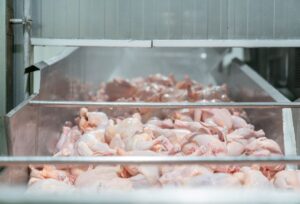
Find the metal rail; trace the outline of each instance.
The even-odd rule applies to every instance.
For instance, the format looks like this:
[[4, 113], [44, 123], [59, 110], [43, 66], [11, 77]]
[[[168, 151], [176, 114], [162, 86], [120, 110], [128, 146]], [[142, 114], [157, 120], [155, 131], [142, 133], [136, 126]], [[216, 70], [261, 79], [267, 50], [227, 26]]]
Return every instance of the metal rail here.
[[32, 45], [37, 46], [61, 46], [84, 47], [143, 47], [147, 48], [172, 47], [180, 48], [193, 47], [214, 47], [218, 48], [223, 47], [243, 47], [247, 48], [268, 47], [300, 47], [300, 40], [296, 39], [278, 39], [274, 40], [264, 39], [226, 39], [218, 40], [220, 39], [212, 39], [182, 40], [160, 40], [156, 39], [150, 40], [128, 40], [124, 39], [122, 40], [100, 39], [75, 39], [43, 38], [31, 38]]
[[119, 40], [101, 39], [103, 40], [97, 39], [59, 39], [39, 38], [31, 38], [32, 45], [37, 46], [61, 46], [82, 47], [127, 47], [146, 48], [150, 48], [152, 44], [153, 43], [149, 40]]
[[78, 101], [55, 101], [37, 100], [28, 101], [30, 105], [38, 105], [50, 107], [72, 108], [87, 107], [99, 107], [108, 108], [118, 107], [141, 108], [200, 108], [198, 107], [205, 108], [260, 108], [264, 109], [269, 108], [300, 108], [300, 102], [193, 102], [135, 102], [100, 102]]
[[299, 47], [300, 45], [300, 40], [296, 39], [278, 39], [274, 40], [266, 39], [226, 39], [218, 40], [220, 39], [190, 40], [172, 40], [166, 39], [168, 40], [153, 40], [153, 47], [177, 47], [175, 48], [182, 47], [241, 47], [248, 48], [269, 47]]
[[63, 157], [41, 156], [0, 156], [0, 166], [19, 166], [33, 164], [39, 165], [44, 164], [69, 165], [87, 165], [91, 164], [104, 165], [129, 164], [133, 164], [138, 165], [138, 164], [149, 165], [158, 164], [156, 165], [187, 164], [199, 164], [203, 165], [212, 164], [216, 165], [241, 164], [262, 164], [260, 163], [269, 164], [300, 164], [300, 156], [293, 156], [271, 157], [210, 157], [192, 156], [188, 157], [164, 156], [109, 156], [87, 157]]

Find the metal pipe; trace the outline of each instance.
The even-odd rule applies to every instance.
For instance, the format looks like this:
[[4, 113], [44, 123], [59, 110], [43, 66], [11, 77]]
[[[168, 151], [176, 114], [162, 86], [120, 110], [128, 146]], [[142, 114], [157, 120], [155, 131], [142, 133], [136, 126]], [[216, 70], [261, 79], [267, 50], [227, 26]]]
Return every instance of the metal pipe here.
[[24, 17], [26, 24], [25, 22], [24, 31], [24, 66], [27, 67], [30, 65], [31, 65], [32, 61], [31, 51], [32, 51], [30, 39], [31, 35], [31, 16], [30, 12], [31, 4], [31, 0], [24, 0]]
[[300, 102], [241, 102], [215, 102], [217, 103], [209, 102], [156, 102], [100, 102], [78, 101], [55, 101], [37, 100], [28, 101], [30, 105], [39, 105], [48, 107], [71, 108], [88, 107], [111, 108], [118, 107], [141, 108], [200, 108], [198, 107], [205, 108], [259, 108], [263, 109], [268, 108], [300, 108]]
[[12, 166], [37, 165], [47, 164], [66, 165], [87, 165], [91, 164], [100, 165], [132, 164], [139, 165], [137, 164], [150, 165], [157, 164], [155, 165], [188, 164], [190, 165], [195, 164], [207, 165], [210, 164], [218, 165], [241, 164], [262, 164], [300, 164], [300, 156], [293, 156], [271, 157], [206, 157], [192, 156], [188, 157], [164, 156], [112, 156], [90, 157], [63, 157], [41, 156], [0, 156], [0, 166]]
[[10, 19], [10, 21], [9, 19], [10, 23], [15, 24], [25, 24], [25, 23], [24, 19]]

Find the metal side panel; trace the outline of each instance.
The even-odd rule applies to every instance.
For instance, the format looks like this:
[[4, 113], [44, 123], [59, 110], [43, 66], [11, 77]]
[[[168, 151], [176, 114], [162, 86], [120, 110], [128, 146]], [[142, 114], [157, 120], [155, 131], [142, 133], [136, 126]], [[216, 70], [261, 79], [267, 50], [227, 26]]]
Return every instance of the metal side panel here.
[[[159, 48], [154, 49], [136, 48], [80, 48], [65, 52], [55, 58], [48, 60], [41, 72], [41, 85], [40, 92], [36, 99], [41, 100], [63, 100], [67, 101], [76, 100], [90, 100], [88, 97], [89, 92], [96, 91], [100, 83], [111, 80], [116, 77], [121, 77], [130, 78], [158, 73], [167, 74], [173, 73], [177, 78], [181, 78], [187, 74], [196, 80], [205, 84], [219, 84], [226, 83], [229, 88], [229, 94], [234, 101], [239, 102], [255, 102], [288, 101], [284, 97], [250, 68], [237, 62], [232, 63], [229, 70], [225, 70], [218, 72], [216, 68], [222, 58], [225, 49], [168, 48]], [[263, 129], [269, 138], [276, 140], [284, 150], [286, 154], [295, 154], [295, 140], [293, 124], [291, 118], [290, 108], [282, 111], [279, 109], [247, 109], [247, 111], [250, 121], [258, 129]], [[40, 113], [41, 119], [45, 115], [52, 115], [48, 118], [56, 118], [60, 123], [53, 121], [55, 125], [49, 127], [49, 123], [39, 120], [44, 127], [39, 127], [40, 131], [48, 134], [51, 130], [57, 136], [59, 133], [64, 116], [75, 115], [77, 110], [71, 111], [67, 109], [56, 110], [47, 108], [41, 108]], [[43, 138], [39, 138], [41, 145], [45, 144]], [[65, 120], [73, 120], [73, 118], [65, 117]], [[50, 151], [44, 149], [43, 155]], [[44, 137], [43, 134], [39, 137]]]
[[33, 95], [9, 112], [6, 116], [6, 128], [8, 143], [8, 149], [10, 155], [27, 155], [29, 156], [36, 155], [37, 144], [36, 139], [37, 141], [38, 129], [38, 123], [39, 119], [38, 110], [34, 107], [28, 105], [28, 102], [36, 96]]

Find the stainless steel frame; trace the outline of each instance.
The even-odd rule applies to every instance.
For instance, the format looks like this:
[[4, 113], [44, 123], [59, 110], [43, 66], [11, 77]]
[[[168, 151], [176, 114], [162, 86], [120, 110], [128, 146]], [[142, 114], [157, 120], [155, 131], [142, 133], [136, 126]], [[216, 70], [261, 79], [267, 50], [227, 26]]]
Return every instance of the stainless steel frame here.
[[[234, 60], [228, 68], [220, 70], [217, 67], [226, 49], [207, 49], [183, 48], [179, 49], [169, 48], [152, 49], [138, 48], [81, 48], [68, 51], [52, 59], [37, 65], [41, 70], [41, 82], [40, 93], [22, 104], [18, 111], [13, 111], [9, 113], [7, 118], [10, 143], [10, 154], [15, 155], [47, 155], [52, 152], [55, 141], [59, 135], [61, 125], [66, 120], [71, 120], [77, 113], [78, 107], [87, 106], [95, 108], [124, 107], [179, 108], [188, 107], [192, 108], [199, 107], [242, 107], [247, 108], [248, 116], [257, 128], [263, 128], [268, 136], [278, 142], [284, 150], [286, 155], [296, 155], [295, 138], [290, 108], [300, 107], [298, 103], [291, 103], [259, 76], [248, 67]], [[167, 74], [173, 72], [178, 78], [183, 77], [186, 73], [205, 83], [226, 83], [229, 88], [231, 97], [236, 103], [217, 103], [213, 104], [205, 103], [121, 103], [96, 102], [84, 101], [84, 95], [79, 95], [72, 91], [72, 85], [74, 81], [83, 85], [89, 83], [90, 90], [97, 89], [99, 82], [108, 80], [118, 76], [131, 77], [150, 74], [159, 72]], [[203, 53], [207, 53], [207, 58], [203, 59], [199, 57]], [[190, 69], [182, 69], [182, 67], [190, 67]], [[97, 76], [93, 73], [102, 73]], [[23, 147], [27, 140], [26, 148]]]
[[[259, 1], [200, 1], [186, 1], [183, 6], [180, 0], [170, 4], [169, 1], [162, 2], [160, 7], [156, 8], [157, 1], [142, 1], [124, 9], [126, 15], [127, 10], [133, 9], [132, 25], [139, 23], [130, 30], [130, 38], [139, 40], [125, 40], [128, 26], [124, 26], [115, 30], [109, 27], [117, 22], [111, 11], [115, 11], [115, 4], [119, 7], [119, 1], [98, 1], [96, 5], [104, 5], [106, 12], [91, 12], [87, 9], [88, 15], [84, 15], [84, 8], [92, 8], [91, 0], [85, 5], [83, 1], [76, 1], [66, 6], [72, 6], [71, 13], [61, 15], [67, 12], [63, 6], [68, 0], [59, 2], [54, 7], [51, 1], [33, 1], [36, 5], [33, 15], [35, 22], [34, 35], [41, 38], [53, 33], [53, 39], [30, 38], [31, 28], [26, 25], [24, 35], [24, 67], [30, 66], [32, 55], [30, 41], [35, 45], [49, 46], [58, 45], [64, 46], [131, 47], [155, 47], [157, 51], [149, 51], [150, 58], [145, 50], [134, 52], [124, 49], [99, 51], [102, 61], [86, 48], [69, 53], [47, 62], [42, 63], [42, 81], [40, 93], [25, 101], [12, 111], [6, 117], [10, 157], [0, 157], [0, 165], [10, 166], [0, 176], [0, 180], [18, 184], [26, 182], [28, 172], [23, 168], [11, 168], [18, 165], [49, 163], [78, 164], [108, 164], [125, 163], [144, 164], [148, 163], [171, 164], [175, 163], [186, 164], [203, 163], [216, 164], [274, 163], [299, 164], [299, 158], [296, 154], [294, 128], [290, 109], [299, 107], [298, 103], [292, 104], [248, 67], [237, 62], [232, 62], [228, 69], [212, 70], [207, 67], [216, 68], [220, 58], [209, 59], [211, 52], [206, 60], [199, 61], [199, 53], [209, 50], [189, 50], [185, 56], [182, 52], [171, 52], [173, 56], [187, 57], [197, 65], [192, 68], [205, 66], [204, 71], [199, 69], [194, 72], [188, 68], [184, 71], [176, 66], [188, 65], [185, 61], [172, 64], [171, 58], [164, 61], [150, 53], [156, 52], [166, 58], [168, 51], [161, 48], [213, 47], [300, 47], [299, 28], [293, 15], [298, 13], [296, 1], [280, 2], [271, 0], [263, 3]], [[128, 107], [145, 106], [153, 108], [204, 107], [246, 107], [250, 120], [259, 128], [264, 127], [268, 136], [278, 141], [285, 152], [286, 156], [281, 158], [166, 158], [122, 157], [76, 158], [72, 157], [64, 158], [42, 157], [51, 153], [61, 125], [65, 120], [72, 119], [80, 105], [95, 107]], [[130, 77], [161, 71], [167, 73], [174, 64], [177, 75], [181, 76], [187, 71], [202, 79], [204, 83], [227, 83], [231, 91], [230, 95], [237, 103], [200, 104], [180, 103], [171, 104], [127, 103], [102, 103], [83, 101], [85, 97], [76, 97], [69, 89], [75, 79], [83, 84], [91, 80], [91, 89], [95, 89], [99, 80], [107, 80], [119, 75]], [[183, 203], [192, 202], [264, 202], [281, 203], [286, 201], [299, 202], [299, 193], [270, 190], [248, 191], [222, 189], [180, 190], [139, 191], [116, 194], [103, 194], [96, 196], [49, 197], [25, 196], [23, 191], [0, 189], [0, 202], [18, 203], [23, 202], [35, 202], [40, 203], [46, 200], [50, 202], [80, 203], [85, 202], [91, 203], [100, 201], [109, 202], [163, 202], [168, 203], [181, 202], [184, 196]], [[86, 22], [90, 17], [104, 24], [103, 37], [92, 24]], [[148, 6], [150, 10], [159, 10], [156, 14], [139, 15], [140, 7]], [[201, 19], [197, 13], [190, 15], [182, 15], [182, 21], [178, 18], [177, 13], [183, 13], [181, 7], [193, 13], [198, 11], [204, 15]], [[25, 19], [30, 19], [30, 0], [24, 0], [24, 11]], [[181, 32], [171, 23], [174, 19], [182, 23], [191, 22], [186, 29], [181, 25]], [[79, 14], [81, 16], [79, 24], [71, 22], [66, 30], [65, 23], [68, 18], [74, 19]], [[101, 76], [93, 76], [97, 68], [87, 67], [101, 63]], [[132, 58], [152, 59], [155, 64], [145, 63]], [[51, 20], [54, 8], [57, 8], [57, 23]], [[152, 70], [147, 66], [140, 65], [157, 65], [161, 69]], [[158, 31], [154, 32], [143, 24], [154, 26]], [[21, 172], [23, 179], [19, 180], [16, 175]], [[78, 30], [78, 24], [88, 26]], [[195, 30], [198, 22], [203, 28]], [[135, 27], [139, 28], [143, 27], [142, 35]], [[139, 70], [137, 66], [145, 68], [146, 72]], [[143, 22], [138, 21], [139, 16], [143, 16]], [[74, 30], [79, 31], [78, 36], [74, 36]], [[213, 12], [217, 8], [219, 16]], [[119, 40], [99, 40], [115, 38]], [[184, 29], [193, 33], [184, 33]], [[153, 24], [151, 19], [158, 19]], [[82, 35], [81, 30], [88, 31]], [[81, 37], [90, 39], [76, 39]], [[33, 157], [27, 155], [40, 155]]]
[[[6, 157], [0, 157], [0, 165], [9, 166], [0, 176], [0, 181], [21, 185], [26, 183], [28, 176], [27, 169], [20, 166], [31, 164], [56, 164], [60, 165], [85, 164], [107, 165], [116, 164], [170, 164], [182, 164], [186, 165], [197, 164], [214, 164], [218, 165], [231, 164], [241, 165], [255, 163], [278, 163], [285, 164], [290, 168], [295, 168], [295, 165], [300, 164], [300, 157], [296, 155], [295, 148], [293, 124], [291, 120], [290, 108], [298, 108], [300, 103], [291, 103], [259, 76], [248, 67], [235, 59], [227, 68], [218, 66], [226, 49], [164, 48], [149, 49], [143, 48], [74, 48], [50, 60], [36, 64], [36, 68], [41, 69], [41, 83], [40, 92], [25, 101], [7, 115], [6, 121], [8, 133], [10, 156]], [[92, 109], [116, 107], [121, 108], [147, 107], [151, 108], [216, 107], [244, 107], [252, 123], [258, 128], [263, 128], [269, 137], [275, 140], [280, 144], [286, 155], [283, 157], [265, 158], [241, 157], [216, 157], [212, 158], [194, 157], [103, 157], [54, 157], [48, 156], [52, 153], [60, 133], [61, 125], [67, 120], [72, 120], [77, 113], [79, 107], [84, 105]], [[158, 72], [165, 74], [172, 72], [180, 79], [187, 73], [195, 79], [207, 83], [217, 84], [226, 83], [230, 91], [230, 97], [237, 102], [223, 103], [127, 103], [93, 102], [85, 100], [85, 96], [73, 92], [72, 87], [74, 83], [85, 85], [89, 83], [90, 90], [96, 90], [100, 81], [109, 80], [117, 76], [132, 77]], [[158, 195], [157, 201], [162, 202], [163, 196], [170, 189], [164, 189]], [[232, 193], [240, 192], [240, 189], [235, 189], [227, 199], [233, 201]], [[296, 194], [291, 193], [289, 198], [294, 199], [298, 198]], [[83, 196], [79, 200], [84, 203], [87, 197]], [[207, 54], [207, 58], [200, 58], [203, 53]], [[283, 192], [279, 191], [280, 198], [284, 197]], [[146, 191], [153, 194], [155, 189]], [[124, 196], [125, 202], [130, 198]], [[93, 196], [93, 201], [99, 200]], [[39, 200], [35, 197], [31, 201]], [[173, 199], [165, 200], [167, 203]], [[214, 189], [214, 194], [219, 190]], [[194, 199], [201, 202], [200, 198]], [[21, 175], [17, 179], [15, 175]], [[143, 195], [136, 191], [137, 195]], [[110, 194], [114, 197], [118, 194]], [[143, 198], [145, 202], [150, 200]]]

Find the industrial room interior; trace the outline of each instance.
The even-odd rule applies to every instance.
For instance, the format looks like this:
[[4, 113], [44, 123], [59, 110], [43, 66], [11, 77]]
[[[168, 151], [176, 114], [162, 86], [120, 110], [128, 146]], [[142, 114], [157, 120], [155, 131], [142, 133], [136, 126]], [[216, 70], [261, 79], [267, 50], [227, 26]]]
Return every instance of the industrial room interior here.
[[300, 203], [300, 108], [300, 1], [293, 0], [60, 0], [0, 0], [0, 203], [259, 203]]

